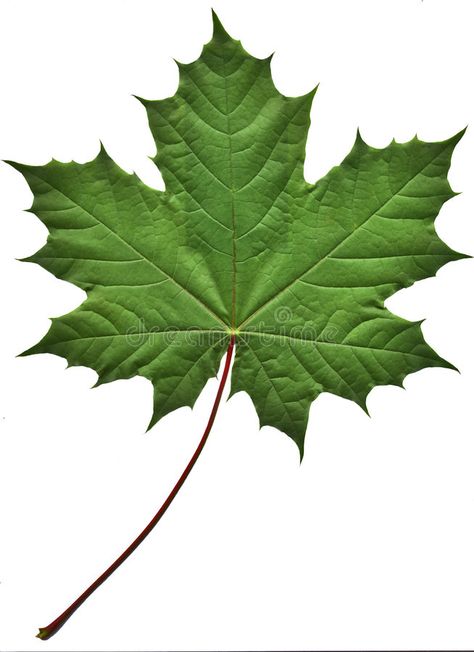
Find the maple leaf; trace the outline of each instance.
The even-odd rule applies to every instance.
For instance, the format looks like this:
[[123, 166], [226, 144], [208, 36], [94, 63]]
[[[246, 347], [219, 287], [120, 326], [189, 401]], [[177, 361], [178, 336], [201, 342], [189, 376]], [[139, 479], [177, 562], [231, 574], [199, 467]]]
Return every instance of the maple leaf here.
[[314, 92], [295, 98], [282, 96], [273, 85], [269, 61], [253, 58], [228, 36], [214, 14], [214, 35], [197, 62], [179, 65], [180, 79], [177, 95], [160, 101], [143, 101], [158, 151], [155, 160], [165, 180], [166, 192], [155, 191], [121, 170], [102, 147], [97, 159], [85, 164], [52, 162], [44, 166], [13, 165], [26, 177], [35, 198], [31, 209], [49, 229], [48, 243], [28, 260], [87, 291], [89, 297], [77, 310], [54, 320], [46, 337], [26, 353], [56, 353], [73, 365], [91, 366], [99, 375], [98, 384], [141, 374], [155, 386], [152, 425], [169, 411], [194, 403], [208, 378], [216, 374], [231, 332], [237, 334], [237, 350], [232, 375], [232, 392], [245, 391], [253, 398], [261, 423], [281, 429], [296, 441], [302, 452], [310, 403], [324, 390], [364, 405], [367, 394], [377, 384], [400, 384], [407, 374], [429, 366], [450, 366], [425, 343], [419, 324], [406, 321], [384, 309], [384, 300], [394, 292], [432, 274], [444, 263], [462, 258], [439, 239], [432, 224], [443, 203], [454, 195], [446, 178], [452, 152], [462, 133], [444, 142], [428, 143], [417, 140], [374, 150], [359, 137], [347, 158], [313, 186], [305, 182], [303, 172], [305, 146]]
[[236, 344], [231, 393], [246, 391], [255, 405], [261, 425], [268, 424], [290, 435], [302, 453], [310, 403], [322, 392], [330, 392], [365, 406], [367, 394], [375, 385], [401, 384], [406, 375], [429, 366], [451, 367], [424, 340], [420, 326], [390, 313], [383, 302], [398, 290], [435, 273], [445, 263], [465, 257], [446, 246], [435, 233], [434, 221], [443, 203], [454, 195], [446, 178], [452, 153], [463, 132], [443, 142], [393, 142], [383, 150], [370, 147], [358, 134], [352, 152], [315, 185], [304, 181], [303, 166], [314, 91], [298, 98], [280, 95], [271, 79], [270, 58], [260, 60], [251, 56], [229, 36], [214, 14], [214, 35], [196, 62], [179, 65], [180, 83], [175, 96], [159, 101], [142, 100], [158, 152], [154, 159], [162, 174], [166, 191], [148, 188], [137, 176], [124, 173], [102, 149], [96, 159], [86, 164], [52, 162], [42, 167], [12, 163], [25, 177], [35, 198], [31, 209], [50, 231], [46, 245], [28, 260], [87, 291], [87, 300], [73, 312], [54, 320], [44, 339], [25, 353], [53, 353], [65, 357], [70, 365], [90, 366], [98, 373], [98, 384], [139, 375], [149, 379], [154, 386], [154, 408], [150, 426], [173, 409], [193, 404], [208, 379], [215, 375], [229, 342]]

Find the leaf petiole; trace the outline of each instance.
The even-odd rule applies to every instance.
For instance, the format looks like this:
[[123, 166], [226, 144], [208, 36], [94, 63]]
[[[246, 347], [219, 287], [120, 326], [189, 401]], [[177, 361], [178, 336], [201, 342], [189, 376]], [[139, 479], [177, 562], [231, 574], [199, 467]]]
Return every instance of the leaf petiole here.
[[152, 519], [144, 529], [130, 545], [95, 581], [59, 616], [47, 626], [40, 628], [37, 637], [43, 640], [51, 638], [100, 585], [105, 582], [134, 551], [150, 533], [160, 520], [170, 505], [188, 476], [203, 449], [209, 435], [215, 419], [229, 372], [235, 343], [235, 335], [232, 333], [227, 350], [224, 368], [210, 416], [205, 430], [197, 448], [179, 479], [165, 501]]

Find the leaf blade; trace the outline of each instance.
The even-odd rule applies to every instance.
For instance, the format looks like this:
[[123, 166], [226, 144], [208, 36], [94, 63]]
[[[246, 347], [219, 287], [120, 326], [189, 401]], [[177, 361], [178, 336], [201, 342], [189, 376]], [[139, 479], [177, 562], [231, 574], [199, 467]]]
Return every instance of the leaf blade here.
[[54, 320], [45, 338], [26, 353], [50, 352], [97, 370], [100, 383], [142, 374], [153, 382], [155, 395], [152, 425], [169, 411], [193, 403], [208, 378], [215, 375], [227, 341], [235, 335], [238, 344], [232, 375], [232, 392], [245, 391], [252, 397], [262, 425], [271, 425], [287, 433], [303, 452], [310, 403], [322, 392], [328, 391], [364, 406], [367, 395], [374, 385], [401, 384], [407, 374], [429, 366], [451, 367], [424, 340], [420, 323], [409, 322], [389, 312], [383, 304], [395, 291], [434, 274], [444, 263], [466, 257], [451, 250], [437, 235], [433, 224], [444, 202], [454, 195], [447, 178], [452, 153], [463, 132], [436, 144], [416, 139], [375, 150], [358, 135], [353, 148], [343, 162], [314, 185], [305, 182], [303, 165], [312, 104], [316, 89], [298, 98], [284, 97], [273, 85], [270, 59], [252, 58], [237, 41], [229, 37], [214, 13], [214, 35], [196, 62], [179, 65], [180, 81], [175, 96], [157, 101], [139, 99], [145, 107], [158, 152], [154, 158], [165, 180], [165, 192], [153, 190], [118, 168], [102, 147], [97, 159], [83, 165], [52, 162], [44, 167], [13, 164], [26, 178], [35, 197], [32, 209], [51, 232], [45, 247], [27, 259], [87, 291], [88, 299], [74, 311]]

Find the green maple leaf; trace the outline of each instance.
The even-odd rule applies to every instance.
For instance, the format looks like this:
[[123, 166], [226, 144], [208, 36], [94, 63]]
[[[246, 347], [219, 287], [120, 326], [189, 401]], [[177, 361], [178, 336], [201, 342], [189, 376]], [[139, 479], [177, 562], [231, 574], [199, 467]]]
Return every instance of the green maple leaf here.
[[446, 262], [463, 258], [438, 239], [433, 223], [443, 203], [454, 195], [446, 178], [452, 152], [462, 133], [442, 142], [426, 143], [417, 139], [375, 150], [358, 137], [347, 158], [313, 186], [303, 176], [305, 146], [314, 92], [295, 98], [282, 96], [273, 86], [269, 59], [255, 59], [228, 36], [215, 16], [213, 36], [196, 62], [179, 66], [180, 80], [176, 96], [158, 101], [143, 101], [158, 151], [155, 160], [164, 178], [166, 191], [155, 191], [121, 170], [102, 149], [96, 159], [86, 164], [52, 162], [42, 167], [13, 164], [25, 177], [35, 197], [31, 209], [49, 229], [48, 243], [28, 260], [87, 291], [87, 300], [73, 312], [54, 320], [45, 338], [26, 353], [52, 353], [65, 357], [70, 365], [93, 367], [102, 383], [139, 375], [148, 378], [155, 386], [152, 425], [168, 412], [185, 405], [192, 406], [207, 380], [216, 373], [231, 333], [236, 333], [236, 354], [232, 375], [232, 392], [245, 391], [251, 396], [262, 424], [272, 425], [291, 436], [302, 450], [310, 403], [322, 392], [330, 392], [364, 406], [367, 394], [375, 385], [400, 384], [407, 374], [429, 366], [452, 367], [425, 343], [419, 323], [411, 323], [387, 311], [383, 301], [396, 291], [435, 273]]
[[86, 301], [74, 311], [54, 320], [44, 339], [25, 353], [52, 353], [65, 357], [70, 365], [87, 365], [98, 373], [98, 384], [141, 375], [154, 385], [154, 408], [150, 426], [171, 410], [194, 403], [207, 380], [214, 375], [227, 348], [226, 365], [210, 420], [198, 450], [160, 511], [133, 544], [72, 606], [38, 635], [43, 639], [53, 635], [78, 606], [120, 565], [161, 518], [195, 462], [211, 428], [226, 379], [235, 342], [236, 352], [232, 373], [232, 393], [245, 390], [251, 397], [261, 421], [290, 435], [302, 453], [310, 403], [322, 392], [330, 392], [365, 406], [366, 396], [375, 385], [401, 384], [406, 375], [429, 366], [453, 368], [426, 344], [420, 326], [388, 312], [383, 302], [395, 292], [433, 274], [445, 263], [465, 257], [446, 246], [435, 233], [434, 221], [443, 203], [454, 195], [447, 178], [452, 152], [462, 133], [442, 142], [392, 143], [382, 150], [368, 146], [358, 134], [354, 147], [343, 162], [315, 184], [307, 184], [302, 173], [314, 91], [296, 98], [282, 96], [273, 85], [269, 59], [259, 60], [246, 53], [240, 43], [230, 38], [214, 15], [214, 35], [196, 62], [180, 66], [180, 82], [176, 96], [158, 101], [142, 100], [157, 147], [155, 161], [163, 175], [166, 191], [156, 191], [120, 169], [102, 148], [96, 159], [86, 164], [52, 162], [42, 167], [11, 163], [24, 175], [35, 197], [31, 210], [48, 226], [48, 243], [27, 261], [38, 263], [59, 278], [69, 281], [88, 292]]

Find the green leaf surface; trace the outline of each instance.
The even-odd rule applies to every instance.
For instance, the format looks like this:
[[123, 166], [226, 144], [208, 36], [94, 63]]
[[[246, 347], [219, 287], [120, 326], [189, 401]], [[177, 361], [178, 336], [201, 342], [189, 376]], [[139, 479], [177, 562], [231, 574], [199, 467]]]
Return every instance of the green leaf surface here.
[[99, 375], [98, 384], [141, 374], [154, 384], [153, 424], [171, 410], [194, 403], [208, 378], [215, 375], [232, 333], [236, 333], [236, 354], [232, 375], [232, 392], [245, 391], [251, 396], [262, 424], [274, 425], [294, 439], [302, 453], [310, 403], [322, 392], [330, 392], [365, 406], [367, 394], [375, 385], [401, 384], [406, 375], [429, 366], [452, 367], [425, 343], [420, 326], [389, 313], [383, 302], [393, 293], [435, 273], [445, 263], [465, 257], [446, 246], [435, 233], [434, 221], [443, 203], [454, 195], [447, 178], [452, 152], [462, 133], [442, 142], [392, 143], [382, 150], [371, 147], [358, 135], [350, 155], [316, 184], [307, 184], [302, 173], [314, 91], [301, 97], [285, 97], [276, 90], [271, 77], [270, 59], [257, 60], [227, 35], [214, 14], [214, 36], [195, 63], [179, 64], [180, 80], [176, 95], [160, 101], [142, 100], [157, 147], [156, 160], [167, 190], [158, 192], [120, 169], [102, 148], [96, 159], [86, 164], [52, 162], [42, 167], [12, 163], [25, 177], [34, 195], [32, 210], [49, 229], [48, 243], [28, 260], [87, 291], [87, 300], [73, 312], [54, 320], [45, 338], [25, 353], [52, 353], [65, 357], [71, 365], [91, 366]]

